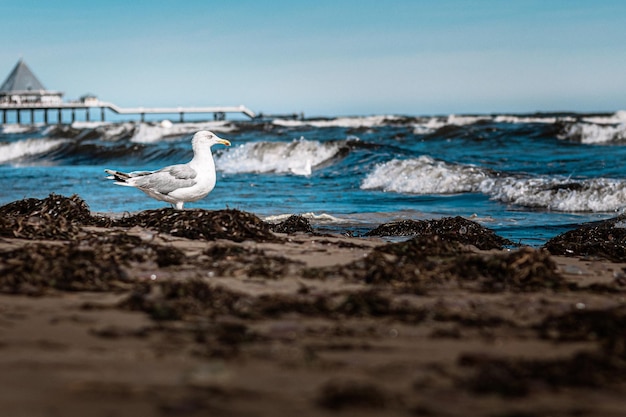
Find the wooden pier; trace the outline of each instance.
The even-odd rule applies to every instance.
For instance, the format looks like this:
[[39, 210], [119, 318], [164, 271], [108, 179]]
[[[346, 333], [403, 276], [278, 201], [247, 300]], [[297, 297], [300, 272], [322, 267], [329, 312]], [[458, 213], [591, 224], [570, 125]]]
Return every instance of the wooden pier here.
[[57, 113], [56, 124], [63, 124], [63, 111], [71, 111], [71, 122], [76, 122], [76, 111], [85, 112], [85, 121], [96, 121], [92, 113], [100, 111], [100, 121], [105, 121], [105, 110], [108, 109], [112, 112], [119, 115], [138, 115], [143, 123], [146, 115], [163, 114], [178, 114], [180, 122], [184, 122], [185, 114], [212, 114], [215, 120], [224, 120], [227, 113], [235, 113], [242, 114], [252, 119], [258, 117], [253, 111], [242, 105], [238, 106], [183, 107], [171, 107], [153, 108], [145, 107], [124, 108], [108, 102], [98, 101], [92, 103], [74, 102], [52, 103], [48, 104], [40, 102], [28, 103], [0, 103], [0, 124], [8, 124], [7, 112], [14, 112], [16, 124], [22, 124], [23, 113], [30, 113], [30, 123], [34, 125], [36, 112], [43, 112], [43, 124], [49, 124], [49, 113]]

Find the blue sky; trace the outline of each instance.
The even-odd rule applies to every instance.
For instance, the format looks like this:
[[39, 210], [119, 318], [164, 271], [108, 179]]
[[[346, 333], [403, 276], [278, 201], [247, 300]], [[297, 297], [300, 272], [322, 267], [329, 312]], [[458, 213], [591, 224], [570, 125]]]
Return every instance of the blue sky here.
[[64, 91], [67, 98], [76, 98], [87, 92], [122, 106], [239, 105], [267, 113], [303, 112], [307, 115], [430, 114], [554, 111], [612, 111], [626, 108], [626, 1], [534, 0], [397, 0], [239, 1], [62, 1], [0, 0], [0, 39], [0, 76], [3, 80], [21, 56], [47, 88]]

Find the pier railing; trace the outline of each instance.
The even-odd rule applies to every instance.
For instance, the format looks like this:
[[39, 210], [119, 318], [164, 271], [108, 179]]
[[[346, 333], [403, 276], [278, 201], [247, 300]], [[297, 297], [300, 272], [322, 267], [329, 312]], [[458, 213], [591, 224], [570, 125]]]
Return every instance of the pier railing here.
[[50, 119], [48, 113], [57, 111], [57, 123], [62, 123], [63, 110], [71, 110], [71, 122], [76, 121], [76, 111], [80, 110], [85, 112], [85, 119], [90, 122], [92, 117], [91, 109], [100, 109], [100, 120], [105, 121], [105, 109], [108, 109], [114, 113], [120, 115], [138, 115], [143, 122], [145, 119], [145, 115], [164, 114], [178, 114], [182, 123], [186, 114], [213, 114], [214, 119], [222, 121], [227, 113], [235, 113], [242, 114], [252, 119], [257, 117], [256, 113], [242, 105], [236, 106], [181, 107], [136, 107], [128, 108], [120, 107], [112, 103], [100, 101], [91, 103], [75, 102], [51, 103], [42, 103], [38, 102], [30, 103], [0, 103], [0, 110], [1, 114], [0, 123], [6, 124], [8, 119], [7, 114], [12, 111], [15, 112], [15, 119], [18, 124], [22, 124], [22, 112], [30, 112], [30, 123], [33, 124], [35, 119], [35, 112], [42, 111], [44, 124], [48, 124]]

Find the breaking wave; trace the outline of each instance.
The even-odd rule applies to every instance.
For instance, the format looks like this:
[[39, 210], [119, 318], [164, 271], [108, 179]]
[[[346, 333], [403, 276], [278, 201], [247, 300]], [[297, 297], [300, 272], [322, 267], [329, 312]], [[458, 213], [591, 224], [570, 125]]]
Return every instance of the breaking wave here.
[[562, 129], [558, 136], [558, 139], [574, 141], [586, 144], [605, 144], [613, 142], [621, 142], [626, 141], [626, 121], [619, 124], [613, 125], [593, 124], [584, 122], [576, 123], [566, 126]]
[[346, 147], [344, 142], [326, 142], [312, 141], [302, 138], [289, 142], [256, 142], [248, 143], [229, 149], [216, 159], [216, 168], [227, 173], [288, 173], [305, 176], [311, 175], [314, 168], [321, 166], [340, 155]]
[[414, 159], [400, 160], [396, 159], [380, 164], [362, 181], [361, 188], [367, 190], [377, 189], [392, 192], [412, 194], [433, 194], [440, 195], [462, 193], [482, 193], [497, 201], [521, 206], [566, 212], [615, 212], [626, 206], [626, 180], [599, 178], [587, 179], [572, 179], [561, 177], [539, 176], [534, 177], [498, 172], [470, 165], [450, 164], [424, 155]]
[[308, 126], [318, 128], [340, 127], [345, 128], [368, 128], [393, 124], [394, 122], [405, 119], [399, 116], [385, 115], [379, 115], [377, 116], [353, 117], [342, 117], [330, 119], [296, 120], [286, 120], [276, 119], [272, 121], [273, 125], [284, 127], [299, 127]]
[[417, 158], [402, 160], [394, 159], [388, 162], [380, 164], [365, 178], [361, 186], [362, 189], [380, 189], [387, 191], [402, 193], [427, 194], [451, 194], [469, 192], [476, 192], [481, 182], [490, 177], [486, 170], [477, 167], [466, 165], [455, 165], [435, 160], [428, 156], [421, 156]]
[[0, 143], [0, 163], [17, 162], [26, 158], [46, 154], [58, 148], [69, 141], [65, 139], [39, 139], [34, 138], [6, 143]]
[[617, 179], [599, 178], [576, 180], [564, 178], [545, 177], [520, 179], [513, 177], [486, 181], [482, 186], [480, 191], [491, 196], [492, 199], [506, 203], [527, 207], [545, 209], [564, 212], [617, 212], [626, 206], [626, 181]]
[[225, 121], [206, 122], [196, 123], [173, 123], [168, 120], [165, 120], [160, 123], [156, 124], [141, 123], [137, 125], [131, 139], [132, 142], [143, 144], [157, 142], [170, 137], [178, 137], [186, 135], [191, 135], [200, 130], [210, 130], [219, 133], [229, 132], [235, 129], [229, 122]]
[[570, 116], [541, 116], [543, 115], [531, 116], [501, 115], [491, 116], [465, 116], [452, 114], [445, 117], [433, 117], [420, 120], [413, 124], [413, 134], [428, 134], [433, 133], [442, 128], [451, 126], [455, 127], [466, 126], [481, 123], [488, 123], [525, 124], [539, 124], [550, 125], [558, 123], [574, 122], [576, 119]]

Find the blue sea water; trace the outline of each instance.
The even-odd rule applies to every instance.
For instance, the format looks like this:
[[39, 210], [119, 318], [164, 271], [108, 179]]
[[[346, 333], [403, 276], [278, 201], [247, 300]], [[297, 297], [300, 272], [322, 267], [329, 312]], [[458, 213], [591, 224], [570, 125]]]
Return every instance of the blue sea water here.
[[124, 170], [150, 170], [188, 161], [192, 155], [189, 139], [198, 130], [209, 129], [232, 141], [232, 147], [214, 146], [218, 178], [216, 188], [206, 199], [185, 206], [209, 209], [234, 208], [251, 212], [267, 220], [278, 220], [292, 214], [304, 214], [318, 229], [361, 234], [381, 223], [405, 219], [430, 219], [456, 215], [472, 219], [515, 241], [535, 246], [582, 223], [614, 217], [626, 207], [626, 111], [612, 114], [556, 114], [422, 117], [378, 116], [298, 120], [270, 120], [173, 123], [168, 121], [147, 123], [131, 122], [102, 123], [80, 122], [63, 126], [0, 125], [0, 204], [31, 197], [43, 198], [51, 193], [81, 196], [94, 212], [123, 213], [167, 206], [137, 190], [114, 185], [106, 179], [105, 168]]

